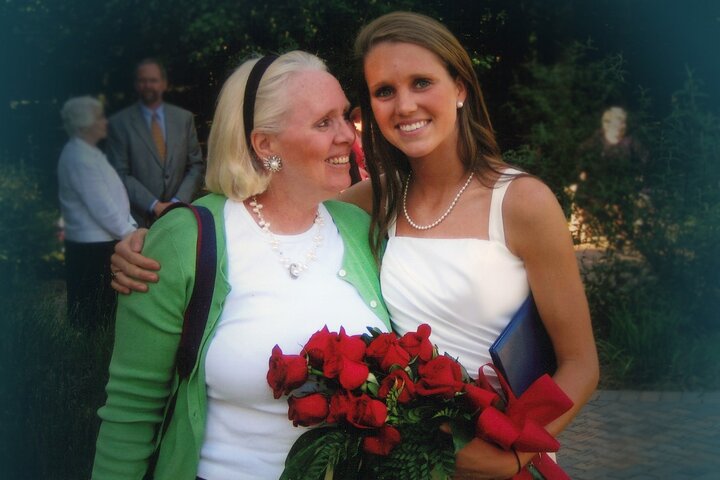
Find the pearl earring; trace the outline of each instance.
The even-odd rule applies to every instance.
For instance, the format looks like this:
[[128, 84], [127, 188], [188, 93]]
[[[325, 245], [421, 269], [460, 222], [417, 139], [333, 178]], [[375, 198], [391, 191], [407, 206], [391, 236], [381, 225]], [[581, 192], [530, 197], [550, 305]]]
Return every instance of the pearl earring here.
[[458, 100], [456, 104], [457, 108], [459, 109], [463, 107], [464, 103], [462, 101]]

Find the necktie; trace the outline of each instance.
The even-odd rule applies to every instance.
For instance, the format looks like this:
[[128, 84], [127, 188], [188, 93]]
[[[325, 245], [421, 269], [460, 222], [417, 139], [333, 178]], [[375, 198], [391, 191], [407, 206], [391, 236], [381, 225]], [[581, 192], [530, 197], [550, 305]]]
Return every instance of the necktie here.
[[164, 136], [162, 130], [157, 113], [153, 113], [152, 117], [151, 126], [151, 134], [159, 155], [162, 161], [164, 161], [166, 156], [166, 148]]

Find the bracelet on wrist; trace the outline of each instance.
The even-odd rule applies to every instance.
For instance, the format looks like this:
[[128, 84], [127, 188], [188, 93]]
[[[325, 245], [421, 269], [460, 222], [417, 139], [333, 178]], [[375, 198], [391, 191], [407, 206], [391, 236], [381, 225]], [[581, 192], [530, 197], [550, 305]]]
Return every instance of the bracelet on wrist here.
[[515, 457], [517, 464], [518, 469], [515, 475], [519, 474], [520, 473], [522, 469], [522, 465], [517, 452], [515, 449], [513, 449], [511, 450]]

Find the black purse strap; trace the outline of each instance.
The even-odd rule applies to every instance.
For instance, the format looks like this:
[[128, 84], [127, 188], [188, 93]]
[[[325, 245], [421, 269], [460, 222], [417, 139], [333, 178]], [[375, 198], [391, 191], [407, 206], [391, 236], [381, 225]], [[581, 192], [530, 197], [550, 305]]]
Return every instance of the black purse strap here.
[[187, 204], [177, 203], [170, 208], [186, 207], [190, 209], [195, 216], [198, 223], [198, 235], [196, 249], [196, 259], [195, 280], [192, 294], [185, 312], [181, 337], [176, 360], [178, 374], [181, 380], [188, 377], [196, 364], [203, 335], [206, 326], [213, 297], [217, 262], [217, 250], [215, 226], [213, 216], [207, 208]]
[[[162, 215], [175, 208], [188, 208], [193, 212], [198, 224], [198, 234], [196, 248], [196, 257], [195, 280], [190, 300], [185, 311], [181, 336], [176, 357], [176, 365], [179, 381], [188, 378], [197, 362], [202, 339], [206, 326], [213, 297], [217, 264], [217, 254], [216, 233], [214, 219], [211, 212], [205, 207], [192, 205], [184, 203], [175, 203], [164, 211]], [[165, 434], [172, 418], [177, 400], [177, 389], [168, 402], [162, 429], [161, 440]], [[150, 458], [144, 479], [149, 480], [153, 478], [160, 449], [159, 444]]]

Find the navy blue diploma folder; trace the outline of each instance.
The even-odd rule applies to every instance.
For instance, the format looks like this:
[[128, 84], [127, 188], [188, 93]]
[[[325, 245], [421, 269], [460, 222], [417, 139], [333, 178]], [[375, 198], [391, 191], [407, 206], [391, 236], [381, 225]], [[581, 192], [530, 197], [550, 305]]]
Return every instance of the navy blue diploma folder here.
[[510, 322], [491, 346], [489, 350], [494, 365], [507, 381], [514, 395], [518, 397], [538, 378], [546, 373], [553, 375], [557, 367], [555, 356], [551, 341], [545, 329], [532, 296], [530, 294], [513, 316]]

